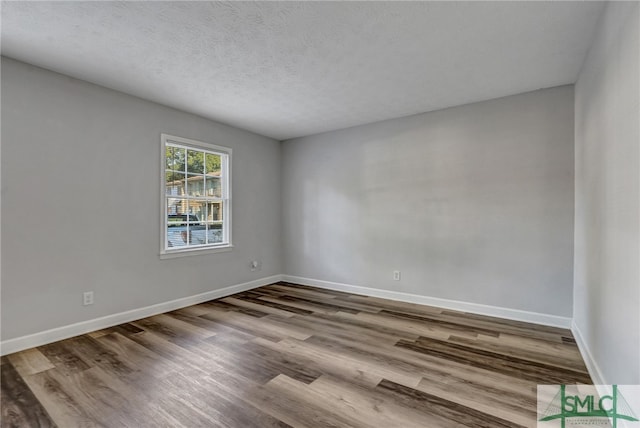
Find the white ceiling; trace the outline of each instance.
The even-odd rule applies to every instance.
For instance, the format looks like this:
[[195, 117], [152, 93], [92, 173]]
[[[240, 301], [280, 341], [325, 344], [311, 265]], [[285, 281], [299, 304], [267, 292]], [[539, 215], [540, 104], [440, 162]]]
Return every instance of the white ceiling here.
[[604, 5], [599, 2], [159, 2], [24, 2], [2, 2], [2, 54], [7, 56], [281, 140], [575, 82]]

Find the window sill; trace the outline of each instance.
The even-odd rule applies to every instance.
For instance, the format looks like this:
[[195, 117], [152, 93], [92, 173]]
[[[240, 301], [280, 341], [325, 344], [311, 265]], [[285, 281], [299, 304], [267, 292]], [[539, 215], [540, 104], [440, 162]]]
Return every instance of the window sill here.
[[225, 246], [210, 248], [199, 248], [178, 250], [169, 252], [161, 252], [159, 256], [161, 260], [162, 259], [170, 259], [191, 256], [205, 255], [210, 254], [226, 252], [232, 251], [234, 245], [229, 245]]

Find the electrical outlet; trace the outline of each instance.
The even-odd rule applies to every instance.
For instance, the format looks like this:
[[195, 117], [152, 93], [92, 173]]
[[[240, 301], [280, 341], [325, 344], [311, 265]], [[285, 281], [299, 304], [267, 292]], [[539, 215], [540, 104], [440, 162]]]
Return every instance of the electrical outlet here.
[[94, 304], [94, 294], [91, 290], [90, 292], [84, 292], [83, 295], [83, 305], [90, 305]]
[[398, 281], [401, 279], [401, 272], [397, 270], [395, 271], [393, 271], [393, 280]]

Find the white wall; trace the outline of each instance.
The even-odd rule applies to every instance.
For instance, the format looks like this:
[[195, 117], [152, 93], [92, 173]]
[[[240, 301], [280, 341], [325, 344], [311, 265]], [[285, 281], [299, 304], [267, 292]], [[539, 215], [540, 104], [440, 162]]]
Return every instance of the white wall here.
[[[574, 129], [573, 86], [564, 86], [283, 142], [283, 221], [285, 274], [315, 279], [561, 316], [572, 316]], [[402, 271], [402, 281], [392, 281], [392, 270]]]
[[[280, 232], [280, 142], [9, 59], [2, 58], [2, 341], [77, 322], [188, 296], [281, 273]], [[231, 252], [166, 260], [159, 260], [160, 236], [160, 136], [162, 132], [233, 148], [233, 242], [235, 247]], [[95, 305], [82, 307], [82, 291], [95, 291]], [[257, 258], [263, 263], [261, 272], [251, 272], [248, 262]]]
[[636, 2], [610, 2], [601, 20], [598, 33], [577, 81], [575, 99], [576, 168], [575, 229], [574, 328], [581, 338], [588, 353], [587, 358], [597, 382], [627, 384], [640, 384], [640, 114], [640, 34], [639, 30], [640, 4]]

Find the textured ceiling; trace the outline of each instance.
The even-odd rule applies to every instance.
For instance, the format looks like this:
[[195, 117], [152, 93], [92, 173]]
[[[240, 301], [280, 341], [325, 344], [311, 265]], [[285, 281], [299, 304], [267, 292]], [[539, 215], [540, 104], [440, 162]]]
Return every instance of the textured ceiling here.
[[108, 2], [2, 2], [2, 54], [7, 56], [278, 139], [286, 139], [574, 82], [589, 46], [603, 2], [168, 2]]

